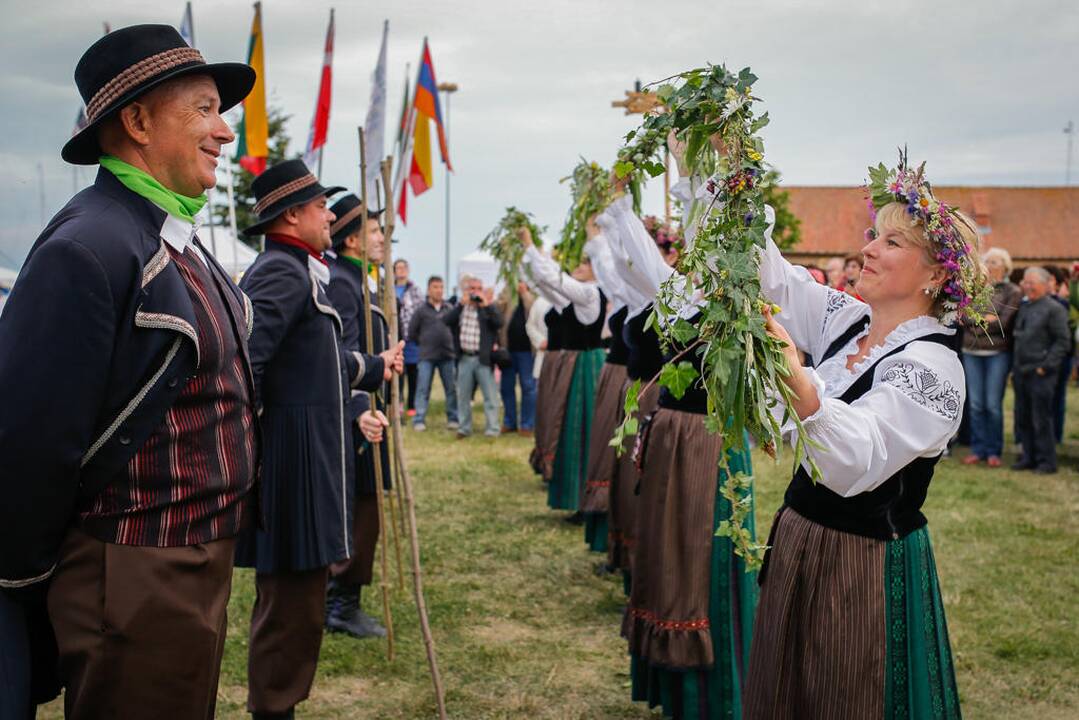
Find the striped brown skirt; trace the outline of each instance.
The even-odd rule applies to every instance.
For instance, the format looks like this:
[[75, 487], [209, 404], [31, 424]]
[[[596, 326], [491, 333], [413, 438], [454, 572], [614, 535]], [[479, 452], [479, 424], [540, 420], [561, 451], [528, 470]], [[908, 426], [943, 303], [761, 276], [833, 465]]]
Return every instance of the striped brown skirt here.
[[530, 456], [530, 466], [548, 482], [551, 478], [555, 456], [577, 353], [573, 351], [558, 350], [545, 352], [537, 388], [537, 398], [534, 431], [535, 445]]
[[627, 379], [625, 365], [605, 363], [600, 372], [593, 409], [586, 479], [582, 495], [581, 509], [584, 514], [607, 514], [609, 506], [609, 490], [617, 465], [616, 449], [609, 444], [622, 415], [625, 384]]
[[928, 532], [924, 527], [901, 539], [886, 542], [825, 528], [784, 507], [777, 516], [761, 590], [750, 660], [744, 717], [748, 720], [879, 718], [941, 718], [948, 720], [960, 717], [952, 657]]
[[[633, 451], [636, 435], [625, 441], [621, 456], [616, 458], [616, 466], [609, 491], [609, 534], [608, 563], [610, 567], [621, 571], [628, 577], [632, 577], [633, 550], [636, 544], [637, 532], [637, 491], [639, 475]], [[636, 416], [640, 419], [646, 417], [656, 409], [659, 395], [659, 385], [652, 384], [638, 398], [639, 411]], [[627, 389], [636, 381], [627, 379], [622, 389], [615, 426], [624, 421], [624, 400]]]
[[660, 408], [642, 429], [638, 463], [641, 469], [637, 507], [637, 534], [630, 599], [623, 624], [623, 633], [628, 640], [630, 654], [655, 666], [678, 669], [712, 666], [714, 655], [708, 615], [718, 461], [723, 439], [705, 430], [704, 415]]

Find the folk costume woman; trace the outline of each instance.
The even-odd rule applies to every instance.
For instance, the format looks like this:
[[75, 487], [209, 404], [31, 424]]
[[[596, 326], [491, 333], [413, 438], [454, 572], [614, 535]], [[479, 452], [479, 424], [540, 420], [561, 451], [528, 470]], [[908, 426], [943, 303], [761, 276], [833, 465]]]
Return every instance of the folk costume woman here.
[[572, 365], [567, 366], [563, 355], [562, 310], [570, 305], [570, 301], [558, 291], [533, 283], [534, 290], [549, 308], [543, 318], [546, 331], [546, 344], [542, 347], [543, 355], [540, 359], [540, 372], [537, 382], [537, 399], [534, 432], [535, 443], [529, 459], [531, 467], [546, 482], [550, 482], [553, 473], [554, 459], [556, 453], [566, 401], [573, 372]]
[[591, 427], [586, 476], [581, 508], [585, 518], [585, 539], [591, 550], [606, 553], [608, 549], [610, 490], [613, 477], [617, 471], [618, 459], [615, 448], [610, 445], [610, 439], [621, 419], [627, 377], [626, 368], [628, 349], [623, 338], [623, 325], [631, 305], [637, 309], [648, 302], [636, 292], [624, 280], [607, 239], [595, 223], [589, 222], [589, 239], [584, 246], [602, 292], [609, 298], [614, 310], [608, 315], [607, 324], [612, 339], [597, 384]]
[[[760, 576], [761, 592], [748, 678], [745, 718], [959, 718], [960, 710], [944, 613], [925, 517], [921, 512], [935, 465], [960, 422], [964, 395], [963, 365], [949, 345], [953, 331], [941, 319], [979, 306], [986, 289], [973, 222], [934, 198], [920, 168], [911, 171], [902, 160], [897, 170], [871, 169], [872, 199], [878, 210], [863, 251], [865, 263], [858, 290], [865, 302], [815, 283], [806, 271], [788, 264], [770, 238], [759, 265], [764, 297], [783, 308], [768, 324], [770, 333], [789, 344], [785, 351], [792, 373], [786, 381], [798, 399], [789, 406], [816, 445], [807, 451], [821, 472], [818, 483], [811, 482], [807, 459], [792, 479], [773, 525], [768, 556]], [[815, 367], [800, 366], [797, 349], [817, 358]], [[785, 440], [796, 440], [793, 419], [784, 424]]]
[[599, 375], [605, 356], [600, 338], [608, 300], [596, 284], [590, 261], [584, 260], [570, 275], [562, 271], [556, 262], [536, 249], [530, 232], [526, 228], [518, 231], [519, 238], [526, 249], [523, 262], [527, 272], [545, 293], [559, 294], [570, 302], [561, 310], [562, 362], [573, 368], [557, 445], [553, 460], [551, 479], [548, 489], [548, 504], [550, 508], [578, 511], [585, 479], [593, 406]]
[[[667, 264], [672, 256], [657, 245], [650, 260], [641, 267], [633, 263], [625, 253], [618, 233], [623, 231], [612, 215], [610, 207], [597, 217], [596, 223], [602, 232], [616, 272], [630, 300], [621, 330], [622, 343], [625, 347], [625, 382], [618, 395], [615, 427], [624, 421], [624, 400], [631, 385], [637, 381], [648, 387], [638, 396], [638, 415], [643, 418], [655, 410], [659, 394], [658, 385], [648, 383], [662, 368], [664, 355], [659, 336], [651, 329], [646, 327], [646, 322], [651, 313], [656, 290], [673, 271]], [[626, 595], [630, 594], [633, 550], [636, 544], [638, 471], [632, 450], [636, 434], [625, 439], [610, 481], [608, 523], [608, 566], [622, 572]], [[606, 442], [610, 441], [611, 433], [607, 433]]]
[[[730, 471], [752, 474], [749, 453], [725, 450], [722, 436], [706, 430], [707, 394], [696, 382], [679, 399], [665, 388], [660, 390], [657, 408], [642, 419], [634, 455], [640, 472], [637, 505], [637, 541], [633, 556], [631, 594], [622, 629], [629, 643], [633, 698], [661, 708], [667, 717], [692, 719], [740, 716], [742, 675], [748, 655], [756, 593], [751, 579], [728, 539], [714, 536], [719, 523], [730, 516], [730, 508], [720, 491], [727, 478], [725, 471], [717, 471], [721, 452], [726, 452]], [[686, 288], [684, 305], [675, 312], [693, 323], [699, 314], [687, 278], [669, 269], [626, 196], [614, 201], [608, 212], [619, 231], [617, 240], [637, 271], [652, 279], [651, 295], [656, 296], [665, 278]], [[699, 367], [700, 357], [690, 349], [675, 346], [666, 356], [668, 362], [676, 354]]]

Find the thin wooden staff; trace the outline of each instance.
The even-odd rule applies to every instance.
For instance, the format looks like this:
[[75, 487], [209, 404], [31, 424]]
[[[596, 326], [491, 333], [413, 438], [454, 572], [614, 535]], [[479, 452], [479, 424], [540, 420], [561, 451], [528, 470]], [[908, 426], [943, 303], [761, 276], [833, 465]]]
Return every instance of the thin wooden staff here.
[[[394, 428], [393, 439], [396, 446], [407, 514], [410, 543], [414, 593], [420, 625], [435, 693], [440, 720], [447, 720], [444, 693], [424, 597], [419, 541], [416, 523], [415, 506], [411, 480], [407, 466], [399, 415], [394, 414], [393, 419]], [[384, 263], [388, 271], [385, 281], [389, 290], [387, 297], [391, 310], [388, 314], [391, 341], [396, 343], [398, 335], [395, 295], [388, 283], [392, 283], [392, 238], [395, 222], [392, 192], [387, 191], [385, 207], [385, 247]], [[392, 157], [388, 157], [381, 166], [384, 187], [391, 188]]]
[[[371, 448], [375, 479], [375, 491], [381, 531], [379, 544], [381, 567], [380, 586], [383, 604], [383, 616], [387, 633], [387, 656], [389, 661], [394, 661], [394, 639], [392, 617], [389, 601], [388, 562], [386, 540], [386, 516], [383, 494], [384, 494], [381, 443], [372, 443]], [[366, 158], [364, 130], [362, 126], [358, 129], [359, 137], [361, 168], [361, 242], [363, 266], [363, 285], [362, 298], [364, 311], [366, 348], [368, 354], [374, 354], [373, 329], [373, 320], [369, 287], [368, 259], [366, 229], [367, 225], [367, 211]], [[370, 393], [372, 411], [377, 410], [376, 393]], [[395, 383], [391, 375], [391, 386]]]
[[[400, 375], [391, 386], [391, 394], [392, 404], [390, 408], [391, 428], [387, 429], [388, 456], [390, 462], [391, 490], [388, 495], [390, 522], [395, 553], [397, 576], [397, 589], [404, 592], [404, 574], [399, 536], [404, 534], [403, 507], [398, 470], [399, 462], [396, 451], [396, 447], [392, 437], [392, 413], [398, 412], [400, 380]], [[384, 283], [379, 285], [380, 307], [389, 307], [385, 300], [385, 290], [388, 283]], [[376, 198], [376, 207], [382, 206], [381, 193], [381, 185], [376, 178], [375, 186]], [[396, 296], [395, 292], [390, 293]]]

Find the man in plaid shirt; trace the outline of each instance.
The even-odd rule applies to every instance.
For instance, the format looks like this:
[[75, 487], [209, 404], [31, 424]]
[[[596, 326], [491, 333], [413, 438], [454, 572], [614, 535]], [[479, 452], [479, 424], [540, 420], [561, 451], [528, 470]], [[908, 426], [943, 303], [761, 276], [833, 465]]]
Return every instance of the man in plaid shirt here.
[[497, 334], [503, 320], [493, 304], [493, 289], [484, 287], [478, 278], [466, 275], [460, 280], [461, 302], [443, 319], [453, 332], [455, 348], [457, 356], [457, 389], [459, 426], [457, 437], [462, 438], [471, 435], [472, 425], [471, 401], [475, 385], [478, 384], [484, 397], [485, 435], [495, 437], [500, 434], [498, 422], [498, 398], [495, 386], [492, 363], [492, 354], [497, 341]]

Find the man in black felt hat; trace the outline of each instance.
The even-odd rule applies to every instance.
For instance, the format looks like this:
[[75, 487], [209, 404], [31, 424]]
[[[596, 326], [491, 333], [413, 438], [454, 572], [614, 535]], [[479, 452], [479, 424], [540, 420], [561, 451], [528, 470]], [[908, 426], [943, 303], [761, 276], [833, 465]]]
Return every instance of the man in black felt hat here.
[[[348, 194], [339, 199], [331, 208], [337, 219], [331, 228], [335, 256], [331, 262], [328, 295], [341, 318], [343, 328], [342, 341], [352, 351], [379, 352], [389, 345], [389, 330], [387, 321], [378, 303], [378, 280], [385, 249], [385, 241], [380, 222], [381, 210], [364, 210], [359, 196]], [[332, 566], [326, 602], [325, 626], [332, 632], [343, 632], [357, 638], [385, 636], [386, 631], [376, 620], [362, 611], [360, 590], [372, 582], [375, 553], [380, 531], [380, 520], [376, 491], [375, 461], [381, 463], [383, 487], [388, 490], [392, 483], [387, 443], [371, 443], [355, 430], [352, 434], [353, 451], [357, 458], [355, 479], [356, 485], [352, 527], [354, 551], [350, 560]], [[379, 398], [365, 392], [353, 392], [349, 405], [349, 417], [358, 418], [372, 410], [382, 416], [390, 389], [383, 384]], [[365, 291], [372, 322], [372, 348], [367, 348]]]
[[[29, 713], [27, 690], [40, 702], [57, 691], [49, 676], [58, 669], [68, 718], [170, 717], [211, 718], [214, 712], [237, 532], [253, 520], [251, 496], [259, 447], [252, 374], [246, 343], [252, 320], [250, 304], [198, 239], [195, 218], [213, 184], [221, 147], [234, 139], [220, 113], [244, 99], [256, 79], [247, 64], [209, 64], [168, 25], [139, 25], [118, 30], [93, 43], [75, 67], [75, 81], [86, 104], [87, 126], [65, 144], [61, 157], [74, 164], [101, 165], [94, 184], [78, 193], [52, 220], [32, 248], [0, 321], [0, 492], [0, 713]], [[9, 676], [11, 668], [32, 670]]]
[[[252, 617], [248, 672], [248, 709], [258, 718], [291, 718], [294, 706], [308, 696], [316, 669], [323, 629], [323, 614], [329, 566], [352, 558], [352, 497], [354, 490], [353, 416], [346, 408], [351, 389], [372, 390], [402, 370], [402, 345], [369, 355], [342, 342], [343, 322], [326, 293], [331, 271], [322, 253], [330, 247], [330, 226], [336, 216], [327, 208], [327, 197], [343, 188], [321, 186], [301, 160], [290, 160], [271, 167], [253, 181], [258, 223], [244, 231], [248, 236], [265, 235], [265, 250], [243, 276], [241, 287], [252, 300], [255, 319], [249, 345], [263, 435], [260, 494], [265, 521], [262, 528], [251, 528], [239, 538], [236, 564], [256, 569], [257, 596]], [[363, 434], [374, 440], [380, 439], [385, 419], [368, 414], [360, 417]]]

